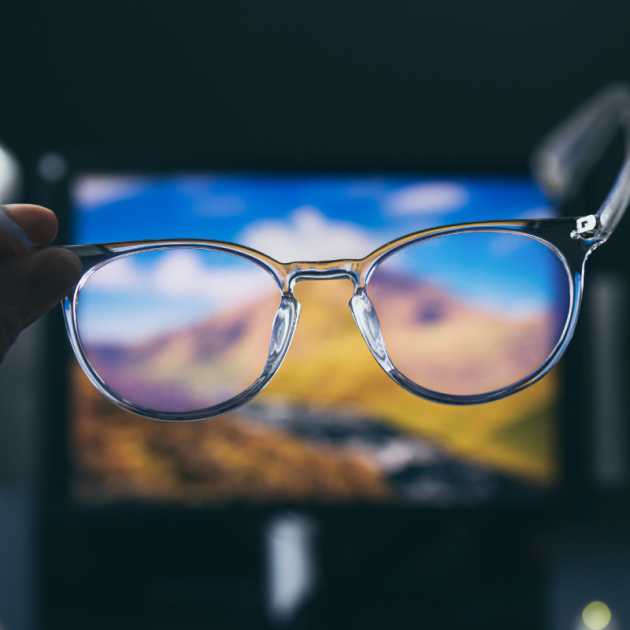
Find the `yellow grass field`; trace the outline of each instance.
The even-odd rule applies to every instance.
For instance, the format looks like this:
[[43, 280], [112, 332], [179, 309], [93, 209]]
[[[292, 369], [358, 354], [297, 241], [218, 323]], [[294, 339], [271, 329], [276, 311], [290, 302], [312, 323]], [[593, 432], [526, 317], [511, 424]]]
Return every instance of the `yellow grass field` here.
[[369, 352], [353, 320], [347, 304], [352, 294], [351, 284], [346, 281], [331, 281], [324, 283], [303, 283], [296, 286], [296, 297], [302, 304], [302, 313], [294, 341], [286, 360], [273, 381], [257, 400], [260, 404], [280, 398], [316, 406], [348, 408], [438, 442], [452, 454], [470, 461], [478, 462], [496, 470], [543, 485], [552, 485], [557, 476], [555, 419], [559, 373], [554, 372], [532, 387], [511, 397], [486, 405], [463, 407], [441, 405], [422, 400], [404, 391], [383, 372]]

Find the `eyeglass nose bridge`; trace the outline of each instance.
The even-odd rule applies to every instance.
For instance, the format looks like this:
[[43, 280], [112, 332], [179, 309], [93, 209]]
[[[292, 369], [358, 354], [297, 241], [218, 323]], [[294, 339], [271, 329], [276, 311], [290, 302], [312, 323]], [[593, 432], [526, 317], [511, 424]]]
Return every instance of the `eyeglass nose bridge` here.
[[292, 291], [296, 283], [301, 281], [314, 280], [348, 279], [353, 282], [356, 291], [362, 284], [362, 261], [349, 259], [350, 260], [337, 260], [318, 262], [292, 262], [285, 266], [285, 273], [284, 278], [285, 290]]
[[292, 300], [292, 290], [297, 282], [308, 280], [349, 279], [354, 283], [354, 294], [349, 304], [354, 319], [360, 332], [372, 354], [381, 367], [391, 376], [397, 372], [389, 356], [383, 336], [376, 311], [366, 292], [365, 279], [369, 264], [366, 260], [351, 260], [337, 260], [321, 262], [293, 262], [285, 267], [285, 282]]

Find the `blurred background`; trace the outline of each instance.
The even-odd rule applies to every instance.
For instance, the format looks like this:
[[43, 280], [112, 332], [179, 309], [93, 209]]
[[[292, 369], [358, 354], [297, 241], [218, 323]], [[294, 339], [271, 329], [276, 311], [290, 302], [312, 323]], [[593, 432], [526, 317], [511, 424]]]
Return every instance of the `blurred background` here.
[[[192, 509], [180, 506], [80, 506], [70, 496], [72, 462], [68, 457], [68, 352], [58, 312], [22, 334], [0, 369], [0, 625], [5, 630], [96, 628], [380, 628], [384, 627], [471, 628], [630, 628], [630, 552], [627, 450], [629, 444], [627, 298], [630, 264], [627, 255], [630, 221], [590, 261], [584, 317], [564, 365], [557, 414], [557, 491], [538, 501], [506, 505], [396, 506], [346, 505], [282, 500], [258, 505], [242, 502]], [[132, 3], [46, 3], [29, 0], [0, 6], [0, 141], [12, 150], [23, 170], [22, 188], [14, 198], [48, 205], [60, 213], [63, 240], [71, 236], [67, 176], [74, 163], [95, 169], [190, 169], [436, 172], [525, 172], [535, 143], [576, 106], [611, 81], [630, 81], [629, 4], [620, 2], [530, 2], [516, 6], [497, 1], [383, 2], [320, 1]], [[575, 207], [590, 210], [605, 193], [620, 157], [615, 145], [589, 180]]]

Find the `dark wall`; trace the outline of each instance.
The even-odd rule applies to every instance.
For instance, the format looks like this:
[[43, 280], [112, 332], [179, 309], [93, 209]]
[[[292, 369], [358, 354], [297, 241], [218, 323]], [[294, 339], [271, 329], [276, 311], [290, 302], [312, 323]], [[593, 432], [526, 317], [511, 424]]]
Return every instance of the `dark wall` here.
[[630, 78], [630, 3], [534, 0], [529, 2], [441, 0], [254, 0], [157, 2], [116, 0], [106, 2], [15, 0], [0, 6], [0, 137], [29, 164], [43, 151], [178, 156], [191, 160], [324, 163], [436, 165], [482, 161], [524, 163], [535, 140], [579, 102], [608, 81]]

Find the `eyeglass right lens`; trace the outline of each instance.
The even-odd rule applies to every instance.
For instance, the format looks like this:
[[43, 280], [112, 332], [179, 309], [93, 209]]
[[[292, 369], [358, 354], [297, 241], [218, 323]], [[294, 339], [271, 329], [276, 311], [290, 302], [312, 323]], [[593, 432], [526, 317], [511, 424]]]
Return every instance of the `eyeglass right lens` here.
[[121, 398], [134, 405], [161, 412], [191, 412], [223, 403], [248, 388], [261, 373], [267, 360], [272, 326], [279, 300], [279, 288], [271, 274], [250, 260], [224, 252], [197, 249], [182, 248], [141, 253], [114, 260], [95, 271], [88, 279], [79, 293], [77, 311], [79, 336], [87, 359], [98, 376]]
[[389, 257], [375, 269], [369, 281], [368, 293], [377, 312], [390, 358], [398, 370], [420, 386], [439, 393], [454, 395], [478, 395], [509, 387], [538, 369], [548, 358], [560, 339], [569, 315], [570, 301], [569, 276], [561, 260], [547, 245], [530, 238], [508, 233], [469, 232], [430, 239], [410, 246]]

